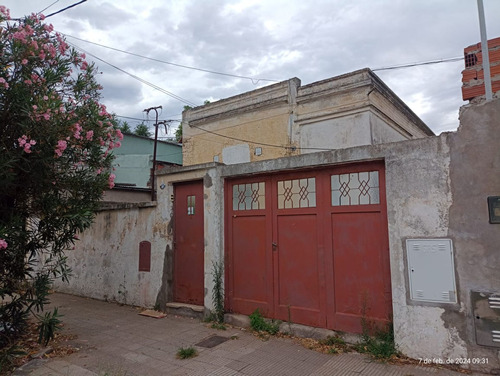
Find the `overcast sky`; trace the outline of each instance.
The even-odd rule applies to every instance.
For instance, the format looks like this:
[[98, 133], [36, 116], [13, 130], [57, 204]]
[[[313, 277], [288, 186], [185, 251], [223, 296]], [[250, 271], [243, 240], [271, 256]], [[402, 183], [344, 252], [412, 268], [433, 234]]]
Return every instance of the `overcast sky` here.
[[[200, 105], [206, 100], [214, 101], [252, 90], [279, 81], [298, 76], [303, 85], [367, 67], [373, 69], [458, 57], [462, 57], [464, 47], [480, 42], [477, 0], [332, 0], [328, 1], [280, 0], [181, 0], [117, 1], [90, 0], [47, 19], [56, 30], [67, 35], [67, 41], [98, 57], [87, 56], [87, 60], [96, 62], [102, 74], [98, 78], [104, 88], [102, 101], [111, 113], [146, 120], [143, 109], [155, 106], [163, 106], [160, 119], [180, 119], [184, 104]], [[465, 104], [461, 97], [461, 74], [464, 61], [459, 61], [374, 72], [437, 134], [458, 128], [458, 108]], [[11, 11], [11, 17], [19, 17], [48, 8], [43, 12], [46, 16], [80, 0], [1, 0]], [[488, 40], [500, 36], [500, 0], [484, 0]], [[77, 38], [171, 63], [253, 79], [214, 74], [145, 59], [98, 46], [71, 37]], [[109, 63], [162, 89], [158, 91], [105, 63]], [[123, 119], [135, 126], [139, 121]]]

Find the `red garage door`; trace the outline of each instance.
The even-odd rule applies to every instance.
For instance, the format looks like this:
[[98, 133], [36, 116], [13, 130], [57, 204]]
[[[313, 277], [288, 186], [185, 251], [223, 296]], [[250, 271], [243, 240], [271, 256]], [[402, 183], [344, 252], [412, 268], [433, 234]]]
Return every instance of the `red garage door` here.
[[226, 183], [227, 233], [226, 277], [228, 310], [249, 315], [258, 307], [267, 317], [308, 325], [352, 332], [360, 332], [362, 316], [377, 324], [389, 321], [391, 310], [390, 278], [386, 214], [384, 171], [382, 163], [369, 163], [336, 168], [233, 180]]

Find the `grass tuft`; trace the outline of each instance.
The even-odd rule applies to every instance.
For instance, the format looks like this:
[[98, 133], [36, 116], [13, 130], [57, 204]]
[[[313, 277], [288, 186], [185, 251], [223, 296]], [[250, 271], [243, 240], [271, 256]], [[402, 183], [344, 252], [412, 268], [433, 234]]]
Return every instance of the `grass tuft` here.
[[192, 358], [198, 355], [197, 351], [195, 348], [191, 347], [187, 347], [185, 348], [181, 347], [177, 352], [177, 358], [182, 359], [187, 359]]

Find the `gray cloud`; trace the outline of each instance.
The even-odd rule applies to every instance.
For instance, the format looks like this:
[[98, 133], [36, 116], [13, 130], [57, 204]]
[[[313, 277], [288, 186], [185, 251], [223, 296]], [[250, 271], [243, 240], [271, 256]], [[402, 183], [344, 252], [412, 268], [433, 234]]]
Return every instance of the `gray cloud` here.
[[[305, 84], [366, 67], [375, 68], [461, 56], [465, 47], [480, 41], [476, 2], [465, 0], [380, 1], [362, 0], [347, 2], [341, 0], [308, 2], [284, 0], [266, 1], [251, 0], [166, 1], [152, 0], [148, 2], [91, 0], [49, 20], [57, 30], [86, 39], [170, 62], [239, 75], [282, 80], [297, 76]], [[465, 103], [461, 99], [461, 63], [445, 63], [436, 65], [376, 72], [436, 133], [458, 127], [458, 108]], [[257, 88], [268, 83], [260, 81], [255, 85], [250, 80], [225, 77], [153, 62], [73, 40], [76, 45], [121, 68], [194, 103], [201, 104], [204, 100], [224, 98]], [[185, 103], [139, 83], [101, 62], [97, 62], [103, 73], [102, 80], [107, 105], [112, 111], [136, 118], [145, 107], [162, 104], [165, 114], [179, 115]], [[500, 11], [500, 1], [484, 0], [489, 38], [500, 37], [500, 25], [496, 19]], [[40, 10], [42, 1], [28, 0], [24, 1], [6, 0], [14, 15]], [[69, 5], [72, 0], [62, 0], [49, 11]]]

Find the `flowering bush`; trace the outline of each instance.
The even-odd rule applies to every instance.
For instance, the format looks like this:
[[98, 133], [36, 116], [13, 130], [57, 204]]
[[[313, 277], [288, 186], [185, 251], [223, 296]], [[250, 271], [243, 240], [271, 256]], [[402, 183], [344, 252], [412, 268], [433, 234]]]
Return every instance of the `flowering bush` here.
[[99, 101], [101, 88], [95, 80], [96, 66], [85, 61], [85, 56], [70, 48], [61, 36], [53, 32], [52, 26], [43, 23], [43, 16], [32, 15], [18, 22], [10, 22], [8, 9], [0, 5], [0, 350], [9, 343], [11, 336], [21, 331], [29, 314], [41, 310], [46, 303], [50, 282], [57, 277], [67, 279], [69, 272], [66, 266], [64, 251], [72, 246], [77, 232], [82, 231], [92, 223], [94, 213], [105, 189], [114, 185], [114, 176], [111, 172], [112, 156], [109, 152], [118, 145], [122, 135], [113, 125], [111, 116]]

